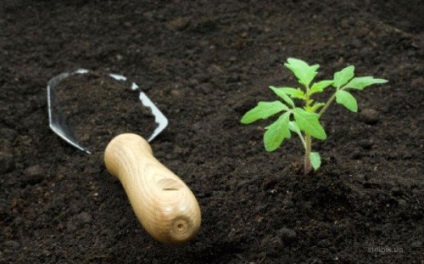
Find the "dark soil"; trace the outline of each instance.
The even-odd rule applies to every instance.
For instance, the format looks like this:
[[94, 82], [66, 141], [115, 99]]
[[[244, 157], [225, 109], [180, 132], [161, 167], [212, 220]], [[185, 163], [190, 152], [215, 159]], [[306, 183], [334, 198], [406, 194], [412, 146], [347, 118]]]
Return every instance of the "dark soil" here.
[[[333, 0], [311, 1], [151, 1], [46, 1], [2, 0], [0, 4], [0, 148], [0, 263], [424, 263], [423, 127], [424, 117], [424, 26], [422, 1], [341, 1]], [[194, 240], [181, 247], [165, 246], [153, 240], [142, 228], [134, 215], [119, 181], [109, 175], [103, 164], [101, 150], [89, 156], [67, 144], [48, 128], [46, 86], [50, 77], [80, 68], [123, 74], [139, 85], [169, 118], [170, 125], [152, 144], [156, 157], [183, 179], [196, 195], [202, 210], [202, 228]], [[265, 153], [262, 142], [263, 124], [244, 126], [240, 125], [240, 117], [260, 100], [275, 100], [267, 85], [295, 85], [295, 80], [281, 64], [290, 56], [321, 65], [320, 79], [331, 78], [333, 72], [351, 64], [355, 65], [358, 76], [372, 75], [390, 80], [387, 84], [376, 86], [356, 94], [360, 110], [356, 115], [334, 104], [322, 119], [329, 139], [313, 144], [323, 158], [322, 169], [314, 175], [304, 176], [300, 169], [302, 150], [296, 139], [288, 141], [274, 153]], [[99, 100], [97, 107], [109, 110], [111, 130], [123, 126], [112, 107], [126, 103], [126, 95], [118, 98]], [[143, 125], [143, 119], [129, 118], [128, 129]], [[107, 129], [92, 126], [93, 133], [112, 135]]]

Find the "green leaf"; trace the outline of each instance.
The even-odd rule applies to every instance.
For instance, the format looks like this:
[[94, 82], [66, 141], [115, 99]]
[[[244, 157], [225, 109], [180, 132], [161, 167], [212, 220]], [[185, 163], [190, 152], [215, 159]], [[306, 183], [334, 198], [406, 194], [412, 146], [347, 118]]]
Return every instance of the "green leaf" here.
[[305, 97], [305, 93], [299, 88], [285, 87], [275, 87], [273, 88], [279, 89], [292, 98], [298, 99], [302, 99], [302, 101]]
[[259, 102], [257, 106], [245, 113], [241, 120], [241, 123], [245, 124], [249, 124], [254, 122], [260, 119], [265, 119], [273, 115], [282, 111], [286, 111], [290, 109], [280, 101], [274, 101], [272, 102]]
[[312, 166], [315, 171], [319, 169], [321, 165], [321, 158], [319, 153], [317, 152], [312, 152], [309, 154], [309, 158]]
[[297, 78], [299, 82], [305, 86], [309, 86], [310, 82], [314, 79], [317, 74], [317, 70], [320, 66], [318, 64], [310, 66], [305, 62], [299, 59], [292, 58], [288, 58], [287, 63], [283, 64], [288, 68], [294, 73]]
[[289, 97], [283, 89], [284, 88], [277, 88], [273, 86], [270, 86], [269, 88], [286, 103], [290, 106], [293, 107], [295, 106], [293, 100]]
[[331, 80], [324, 80], [313, 84], [309, 91], [309, 94], [320, 93], [324, 91], [324, 89], [328, 87], [333, 84], [333, 81]]
[[305, 110], [308, 112], [314, 113], [315, 112], [321, 107], [322, 107], [326, 104], [319, 102], [317, 102], [311, 106], [305, 107]]
[[294, 132], [300, 135], [301, 135], [301, 133], [300, 129], [296, 123], [297, 122], [291, 121], [290, 121], [288, 125], [289, 129]]
[[311, 113], [307, 112], [301, 108], [296, 108], [292, 110], [295, 120], [300, 129], [305, 132], [318, 139], [324, 140], [327, 137], [325, 131], [319, 122], [319, 115], [315, 113]]
[[355, 68], [354, 66], [349, 66], [334, 74], [334, 81], [333, 86], [337, 88], [338, 89], [342, 86], [349, 82], [354, 76], [354, 72]]
[[304, 147], [306, 148], [305, 141], [300, 129], [296, 123], [297, 122], [291, 121], [290, 121], [288, 125], [290, 131], [291, 131], [295, 133], [298, 135]]
[[344, 106], [349, 110], [353, 112], [357, 112], [358, 109], [357, 102], [354, 96], [348, 92], [343, 90], [338, 90], [336, 93], [336, 102]]
[[282, 143], [285, 138], [290, 138], [291, 134], [288, 126], [289, 124], [290, 112], [285, 112], [287, 113], [282, 114], [276, 121], [266, 128], [267, 131], [265, 132], [264, 137], [264, 144], [266, 151], [271, 152], [277, 149]]
[[388, 81], [384, 79], [378, 79], [371, 76], [366, 76], [364, 77], [356, 77], [351, 80], [344, 88], [349, 88], [358, 90], [362, 90], [366, 87], [375, 84], [380, 84], [387, 83]]

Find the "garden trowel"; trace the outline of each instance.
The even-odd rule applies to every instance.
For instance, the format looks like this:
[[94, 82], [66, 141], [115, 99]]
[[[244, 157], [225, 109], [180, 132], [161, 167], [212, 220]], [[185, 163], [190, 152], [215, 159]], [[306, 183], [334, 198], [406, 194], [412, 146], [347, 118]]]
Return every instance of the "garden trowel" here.
[[[104, 159], [106, 167], [111, 174], [118, 177], [124, 188], [134, 211], [139, 220], [148, 233], [157, 240], [166, 244], [177, 244], [185, 242], [193, 238], [199, 229], [201, 221], [201, 215], [198, 203], [194, 195], [184, 182], [155, 158], [148, 142], [152, 140], [167, 127], [168, 120], [144, 92], [140, 91], [139, 96], [142, 105], [150, 109], [157, 125], [147, 140], [137, 134], [127, 133], [118, 135], [109, 142], [104, 153]], [[57, 90], [61, 81], [71, 76], [90, 73], [88, 70], [81, 69], [70, 73], [63, 73], [52, 78], [48, 83], [47, 89], [49, 122], [51, 130], [71, 145], [90, 155], [90, 150], [80, 144], [76, 137], [72, 127], [67, 120], [67, 116], [63, 112], [61, 102], [57, 96]], [[117, 81], [125, 81], [126, 77], [114, 73], [107, 76]], [[130, 89], [138, 90], [139, 86], [133, 82]]]

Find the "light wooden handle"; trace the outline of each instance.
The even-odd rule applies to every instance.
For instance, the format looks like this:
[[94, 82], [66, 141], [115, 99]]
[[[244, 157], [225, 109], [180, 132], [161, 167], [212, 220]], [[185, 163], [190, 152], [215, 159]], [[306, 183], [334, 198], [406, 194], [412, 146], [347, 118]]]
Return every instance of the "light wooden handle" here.
[[157, 160], [153, 155], [152, 150], [148, 142], [138, 135], [132, 134], [121, 134], [114, 138], [108, 145], [105, 151], [105, 163], [106, 167], [111, 174], [118, 177], [124, 188], [134, 211], [139, 220], [148, 233], [154, 238], [159, 241], [166, 244], [177, 244], [185, 242], [193, 238], [199, 229], [201, 221], [201, 215], [198, 203], [192, 192], [182, 180]]

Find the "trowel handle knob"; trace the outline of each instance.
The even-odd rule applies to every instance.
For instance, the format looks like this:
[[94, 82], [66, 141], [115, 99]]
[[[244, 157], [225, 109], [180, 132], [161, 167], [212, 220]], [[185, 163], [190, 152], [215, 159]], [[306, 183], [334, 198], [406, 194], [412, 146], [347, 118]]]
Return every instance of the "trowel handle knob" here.
[[105, 151], [105, 163], [106, 167], [111, 174], [118, 177], [124, 188], [134, 211], [138, 219], [149, 234], [158, 241], [167, 244], [177, 244], [185, 242], [193, 238], [196, 234], [200, 227], [201, 219], [200, 209], [197, 200], [186, 184], [177, 176], [157, 160], [153, 155], [152, 150], [148, 142], [138, 135], [132, 134], [121, 134], [114, 138], [108, 145]]

